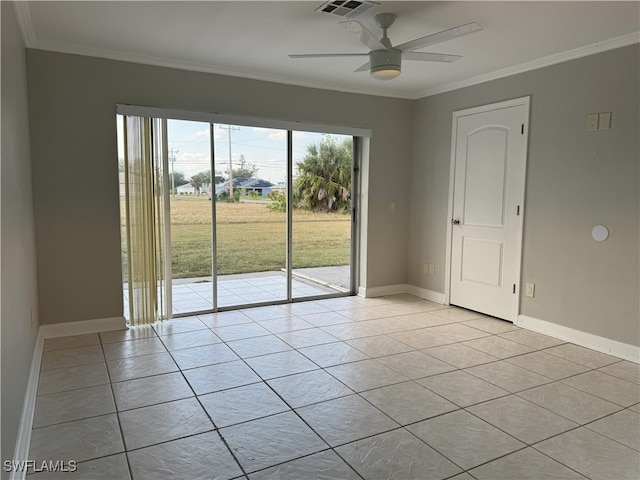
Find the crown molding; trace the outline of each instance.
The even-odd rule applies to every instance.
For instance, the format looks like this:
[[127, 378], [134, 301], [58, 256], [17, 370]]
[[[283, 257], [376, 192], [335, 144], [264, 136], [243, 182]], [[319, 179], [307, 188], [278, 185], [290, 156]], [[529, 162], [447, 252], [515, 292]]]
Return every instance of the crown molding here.
[[411, 93], [394, 90], [385, 90], [367, 87], [353, 87], [337, 83], [305, 80], [273, 74], [259, 73], [236, 69], [154, 56], [86, 47], [55, 42], [46, 42], [35, 39], [30, 47], [34, 49], [93, 57], [163, 67], [214, 74], [250, 79], [269, 82], [348, 93], [408, 99], [414, 98]]
[[582, 47], [548, 56], [518, 65], [499, 70], [460, 81], [450, 83], [422, 90], [414, 99], [422, 98], [463, 88], [510, 76], [579, 58], [635, 44], [640, 42], [640, 32], [635, 32], [623, 36], [617, 37]]
[[24, 43], [27, 48], [31, 48], [35, 41], [35, 35], [31, 18], [28, 1], [24, 0], [20, 0], [16, 1], [12, 1], [17, 18], [19, 27]]
[[385, 90], [368, 87], [353, 87], [342, 84], [327, 82], [304, 80], [285, 76], [252, 72], [236, 69], [139, 54], [91, 48], [52, 42], [45, 42], [35, 39], [26, 2], [15, 2], [21, 30], [27, 47], [36, 49], [108, 59], [155, 66], [201, 72], [297, 86], [342, 92], [414, 100], [495, 80], [614, 49], [640, 43], [640, 32], [636, 32], [557, 54], [551, 55], [515, 66], [499, 70], [460, 81], [445, 84], [412, 93], [396, 90]]

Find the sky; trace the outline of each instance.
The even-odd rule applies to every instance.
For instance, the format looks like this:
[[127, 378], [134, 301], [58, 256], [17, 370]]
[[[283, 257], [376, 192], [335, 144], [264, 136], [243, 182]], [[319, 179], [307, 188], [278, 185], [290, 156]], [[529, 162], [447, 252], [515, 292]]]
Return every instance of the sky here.
[[[257, 177], [270, 181], [275, 184], [286, 182], [287, 134], [286, 130], [279, 130], [257, 127], [214, 124], [213, 134], [214, 144], [215, 172], [226, 174], [229, 168], [229, 137], [231, 141], [231, 157], [234, 169], [238, 167], [240, 156], [243, 155], [247, 163], [258, 166]], [[176, 120], [167, 120], [167, 135], [170, 166], [176, 172], [182, 172], [186, 179], [199, 172], [210, 169], [210, 123]], [[294, 172], [296, 163], [304, 158], [308, 146], [319, 142], [324, 134], [318, 133], [293, 131], [293, 150]], [[124, 148], [122, 138], [122, 117], [118, 116], [118, 157], [124, 158]], [[347, 137], [333, 134], [332, 137], [339, 139]]]

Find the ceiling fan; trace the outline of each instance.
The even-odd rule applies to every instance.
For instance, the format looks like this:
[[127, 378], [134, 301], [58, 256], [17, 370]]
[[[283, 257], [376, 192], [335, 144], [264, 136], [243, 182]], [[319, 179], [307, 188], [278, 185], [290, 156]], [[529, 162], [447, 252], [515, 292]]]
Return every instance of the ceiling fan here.
[[395, 78], [401, 74], [401, 59], [420, 61], [442, 62], [451, 63], [463, 57], [458, 55], [418, 52], [414, 50], [426, 47], [481, 30], [481, 26], [474, 22], [462, 25], [433, 34], [418, 38], [394, 47], [387, 35], [388, 28], [392, 26], [396, 18], [394, 13], [381, 13], [374, 17], [376, 23], [383, 31], [382, 38], [379, 39], [359, 22], [354, 20], [342, 22], [348, 29], [360, 35], [360, 41], [371, 50], [367, 53], [294, 54], [288, 56], [292, 59], [334, 57], [348, 57], [369, 56], [369, 61], [354, 71], [357, 72], [369, 71], [374, 78], [386, 80]]

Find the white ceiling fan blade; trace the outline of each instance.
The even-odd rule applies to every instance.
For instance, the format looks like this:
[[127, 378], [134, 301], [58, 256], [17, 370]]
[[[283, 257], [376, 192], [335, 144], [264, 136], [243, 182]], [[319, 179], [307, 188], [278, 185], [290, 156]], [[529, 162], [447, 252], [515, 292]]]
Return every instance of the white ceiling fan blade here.
[[444, 54], [421, 52], [402, 52], [402, 58], [408, 60], [438, 62], [451, 63], [463, 57], [459, 55]]
[[354, 70], [354, 72], [362, 72], [369, 71], [370, 69], [370, 62], [366, 62], [366, 63], [359, 67], [358, 69]]
[[415, 50], [459, 37], [468, 34], [481, 30], [483, 28], [478, 24], [474, 22], [462, 25], [437, 33], [416, 39], [394, 47], [403, 51]]
[[310, 58], [320, 58], [343, 57], [361, 57], [368, 56], [368, 53], [328, 53], [324, 54], [292, 54], [288, 55], [291, 59]]
[[340, 22], [340, 25], [344, 27], [348, 31], [359, 36], [360, 41], [365, 45], [371, 50], [376, 50], [387, 49], [374, 34], [367, 29], [359, 22], [355, 20], [349, 20], [351, 21]]

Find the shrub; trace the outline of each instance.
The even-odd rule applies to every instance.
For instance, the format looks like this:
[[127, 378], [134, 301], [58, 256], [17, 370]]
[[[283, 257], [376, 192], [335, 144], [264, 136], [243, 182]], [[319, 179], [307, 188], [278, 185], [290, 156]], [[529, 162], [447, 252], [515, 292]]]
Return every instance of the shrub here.
[[268, 194], [268, 197], [272, 202], [266, 206], [270, 211], [279, 212], [286, 212], [286, 201], [287, 199], [285, 193], [282, 191], [273, 191]]

